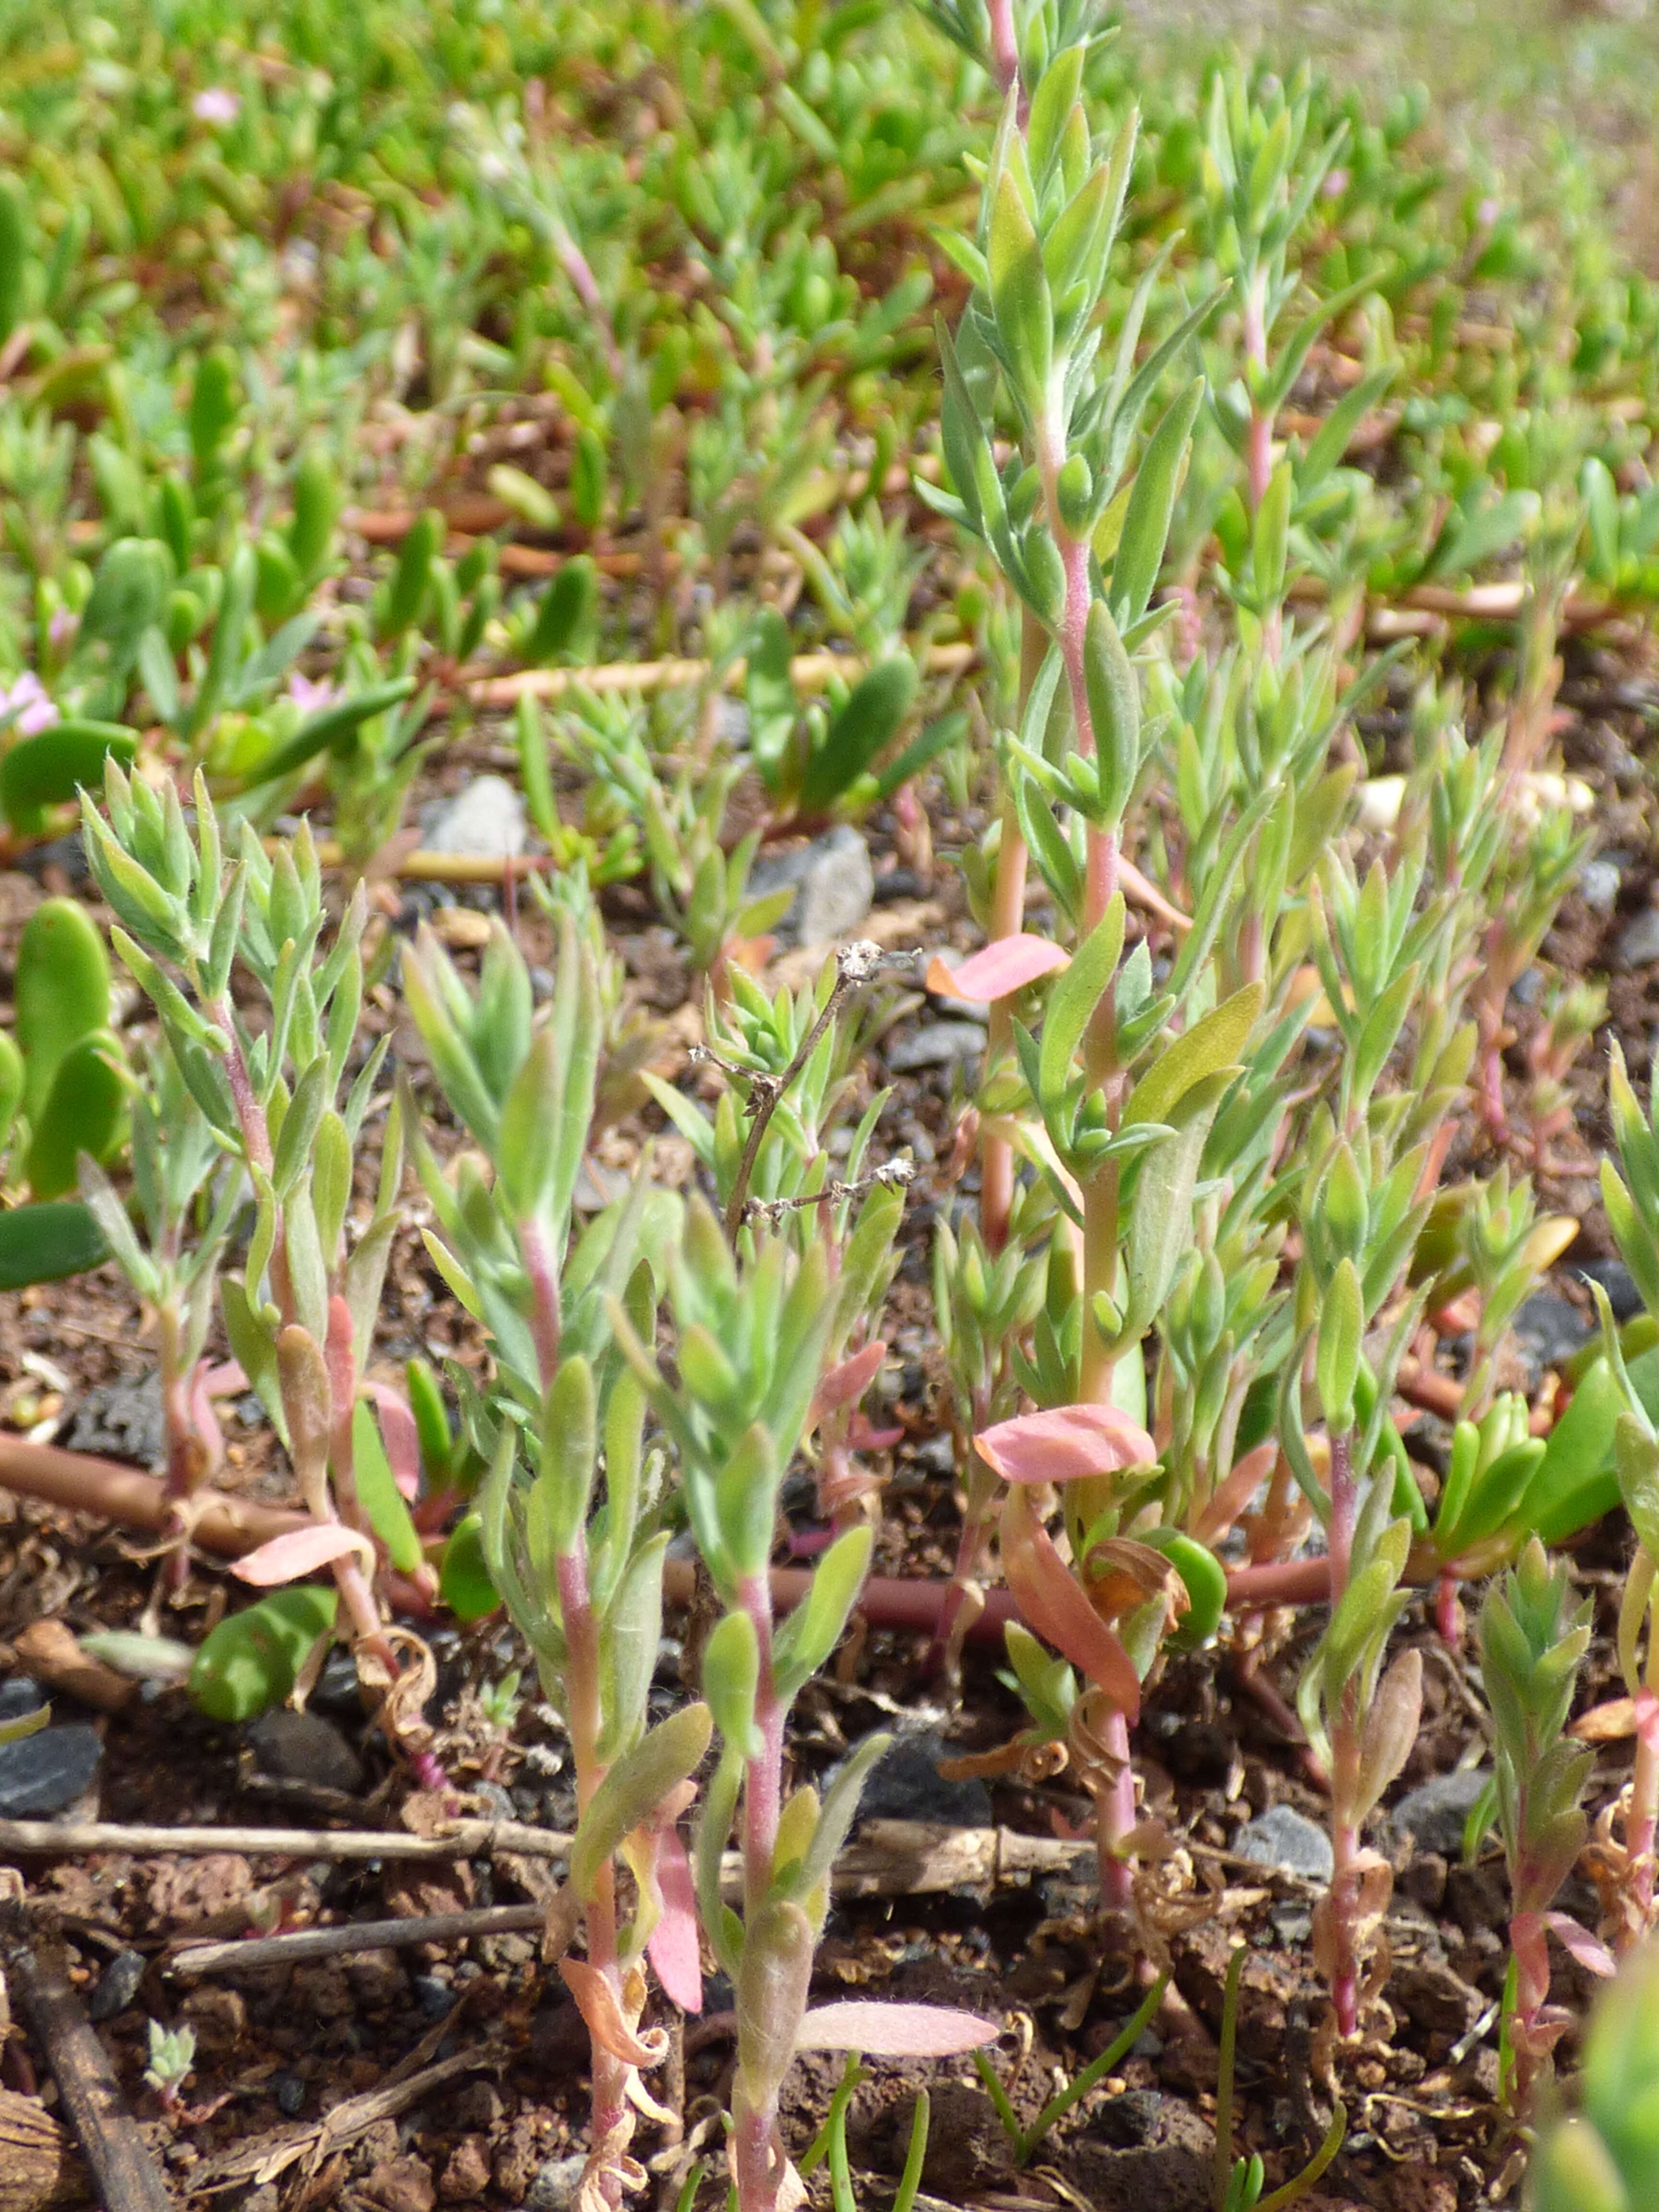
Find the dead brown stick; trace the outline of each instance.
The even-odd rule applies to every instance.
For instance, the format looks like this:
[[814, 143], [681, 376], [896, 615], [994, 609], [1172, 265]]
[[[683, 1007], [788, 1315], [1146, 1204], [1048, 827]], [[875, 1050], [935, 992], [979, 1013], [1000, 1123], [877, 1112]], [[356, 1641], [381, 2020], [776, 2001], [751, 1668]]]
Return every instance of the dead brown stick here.
[[[0, 1485], [15, 1492], [73, 1510], [84, 1511], [141, 1534], [160, 1534], [170, 1508], [161, 1479], [116, 1462], [12, 1436], [0, 1437]], [[192, 1540], [201, 1547], [227, 1558], [239, 1558], [275, 1536], [307, 1524], [308, 1516], [295, 1510], [269, 1506], [209, 1489], [199, 1493], [204, 1509], [192, 1528]]]
[[277, 1936], [193, 1945], [175, 1953], [164, 1962], [168, 1972], [183, 1975], [207, 1975], [229, 1968], [240, 1971], [295, 1964], [318, 1958], [469, 1940], [475, 1936], [541, 1929], [546, 1920], [546, 1907], [538, 1904], [483, 1907], [450, 1914], [406, 1917], [292, 1930]]
[[7, 1974], [51, 2074], [106, 2212], [169, 2212], [168, 2195], [143, 2136], [125, 2106], [111, 2063], [69, 1980], [62, 1945], [56, 1931], [14, 1906], [5, 1915], [3, 1938]]
[[[480, 706], [511, 706], [521, 696], [555, 698], [574, 688], [597, 693], [625, 690], [651, 691], [696, 685], [709, 679], [713, 664], [700, 659], [670, 659], [653, 662], [602, 664], [579, 669], [526, 669], [506, 676], [481, 679], [467, 686], [469, 698]], [[816, 653], [797, 656], [791, 662], [791, 678], [799, 690], [821, 690], [835, 677], [861, 674], [865, 663], [855, 655]], [[957, 673], [972, 664], [978, 650], [971, 642], [961, 641], [929, 647], [925, 659], [928, 673]], [[723, 689], [732, 690], [742, 684], [747, 666], [741, 656], [729, 664], [722, 678]]]
[[439, 1837], [423, 1837], [399, 1831], [325, 1830], [220, 1826], [187, 1826], [96, 1822], [66, 1822], [0, 1820], [0, 1857], [77, 1856], [86, 1853], [208, 1855], [224, 1853], [307, 1859], [450, 1863], [503, 1852], [558, 1861], [568, 1855], [569, 1834], [508, 1821], [457, 1820]]

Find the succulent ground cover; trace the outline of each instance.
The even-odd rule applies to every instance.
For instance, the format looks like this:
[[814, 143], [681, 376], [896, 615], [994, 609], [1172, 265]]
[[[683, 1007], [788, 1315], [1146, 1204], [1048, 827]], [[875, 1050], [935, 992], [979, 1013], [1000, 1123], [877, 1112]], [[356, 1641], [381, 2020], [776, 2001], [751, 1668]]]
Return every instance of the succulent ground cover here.
[[[12, 983], [0, 1045], [0, 1860], [15, 1868], [3, 2124], [50, 2165], [73, 2072], [36, 1996], [47, 1966], [91, 2011], [173, 2202], [370, 2206], [1161, 2205], [1634, 2208], [1652, 2194], [1651, 1978], [1659, 1776], [1659, 957], [1651, 778], [1659, 494], [1650, 477], [1658, 307], [1604, 146], [1509, 170], [1414, 88], [1188, 49], [1075, 1], [676, 8], [192, 3], [0, 16], [0, 935]], [[460, 1914], [462, 1925], [344, 1937], [345, 1924]]]

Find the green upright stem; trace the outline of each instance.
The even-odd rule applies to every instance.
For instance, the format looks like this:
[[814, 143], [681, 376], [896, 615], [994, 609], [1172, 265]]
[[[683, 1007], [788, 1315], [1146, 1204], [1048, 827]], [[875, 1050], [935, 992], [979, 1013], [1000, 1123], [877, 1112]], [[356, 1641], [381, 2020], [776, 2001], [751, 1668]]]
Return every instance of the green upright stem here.
[[[1358, 1904], [1359, 1834], [1349, 1814], [1358, 1795], [1360, 1734], [1357, 1681], [1346, 1683], [1331, 1729], [1333, 1869], [1331, 1894], [1334, 1962], [1332, 1978], [1332, 1997], [1340, 2033], [1346, 2037], [1357, 2031], [1358, 1975], [1352, 1927]], [[1352, 1467], [1352, 1431], [1346, 1431], [1330, 1439], [1330, 1517], [1328, 1534], [1333, 1613], [1348, 1588], [1352, 1543], [1358, 1516], [1358, 1487]]]

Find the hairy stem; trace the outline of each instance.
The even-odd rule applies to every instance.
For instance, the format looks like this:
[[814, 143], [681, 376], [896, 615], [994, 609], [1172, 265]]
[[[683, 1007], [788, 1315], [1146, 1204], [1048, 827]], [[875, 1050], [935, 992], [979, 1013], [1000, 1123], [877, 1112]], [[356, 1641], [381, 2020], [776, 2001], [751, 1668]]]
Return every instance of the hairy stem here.
[[[1354, 1938], [1354, 1920], [1358, 1905], [1359, 1836], [1350, 1810], [1358, 1799], [1360, 1730], [1357, 1680], [1345, 1685], [1331, 1729], [1333, 1869], [1331, 1895], [1334, 1954], [1331, 1994], [1340, 2034], [1351, 2036], [1357, 2029], [1358, 1977]], [[1328, 1531], [1331, 1606], [1334, 1612], [1347, 1590], [1358, 1510], [1358, 1487], [1353, 1469], [1352, 1431], [1345, 1431], [1330, 1440], [1330, 1516]]]
[[[576, 1548], [556, 1555], [556, 1568], [561, 1616], [568, 1651], [565, 1677], [579, 1820], [605, 1776], [597, 1752], [602, 1722], [599, 1629], [589, 1592], [585, 1540], [579, 1535]], [[599, 1870], [583, 1915], [588, 1963], [604, 1974], [621, 1997], [614, 1871], [608, 1860]], [[591, 2047], [591, 2152], [597, 2153], [623, 2130], [627, 2118], [626, 2066], [595, 2043]], [[622, 2175], [613, 2158], [596, 2177], [604, 2203], [613, 2208], [622, 2203]]]

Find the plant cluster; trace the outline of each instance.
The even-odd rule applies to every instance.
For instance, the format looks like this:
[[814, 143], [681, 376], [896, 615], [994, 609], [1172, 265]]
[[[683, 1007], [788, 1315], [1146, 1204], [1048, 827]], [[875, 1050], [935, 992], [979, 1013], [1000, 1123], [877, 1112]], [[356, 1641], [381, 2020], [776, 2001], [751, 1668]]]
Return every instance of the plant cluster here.
[[[588, 2031], [593, 2093], [584, 2208], [614, 2207], [648, 2178], [635, 2135], [668, 2045], [651, 1978], [687, 2012], [730, 1978], [737, 2055], [726, 2139], [738, 2212], [776, 2212], [826, 2162], [839, 2206], [857, 2063], [798, 2167], [778, 2126], [799, 2051], [975, 2053], [1022, 2165], [1152, 2018], [1186, 1899], [1179, 1844], [1139, 1788], [1133, 1730], [1173, 1661], [1221, 1654], [1274, 1710], [1328, 1792], [1334, 1869], [1312, 1954], [1328, 1992], [1322, 2068], [1343, 2066], [1382, 2014], [1391, 1876], [1369, 1824], [1419, 1730], [1428, 1629], [1462, 1638], [1459, 1590], [1486, 1583], [1476, 1639], [1495, 1774], [1473, 1844], [1495, 1820], [1508, 1869], [1504, 2094], [1548, 2119], [1549, 1934], [1610, 1968], [1597, 1935], [1556, 1908], [1582, 1859], [1613, 1953], [1653, 1932], [1659, 1818], [1659, 1134], [1615, 1059], [1602, 1196], [1648, 1310], [1600, 1338], [1567, 1375], [1565, 1407], [1532, 1408], [1504, 1382], [1509, 1325], [1572, 1222], [1535, 1198], [1571, 1121], [1569, 1077], [1606, 1012], [1595, 990], [1557, 991], [1517, 1079], [1507, 1024], [1588, 848], [1576, 790], [1549, 759], [1564, 637], [1601, 611], [1651, 599], [1659, 508], [1630, 465], [1654, 300], [1582, 255], [1552, 293], [1534, 279], [1526, 226], [1460, 204], [1414, 151], [1410, 102], [1368, 118], [1320, 85], [1231, 67], [1146, 89], [1090, 0], [939, 0], [931, 31], [858, 8], [464, 11], [406, 37], [401, 9], [309, 0], [275, 58], [226, 0], [168, 9], [178, 52], [218, 52], [228, 80], [185, 102], [103, 51], [17, 112], [31, 151], [0, 201], [0, 514], [16, 564], [0, 608], [0, 805], [17, 844], [79, 833], [145, 1033], [123, 1042], [102, 937], [80, 903], [52, 899], [24, 932], [11, 1039], [0, 1036], [0, 1283], [58, 1275], [108, 1254], [149, 1310], [167, 1444], [167, 1579], [182, 1583], [223, 1450], [216, 1402], [246, 1384], [288, 1451], [299, 1511], [236, 1568], [257, 1598], [201, 1644], [198, 1704], [224, 1721], [304, 1696], [333, 1639], [411, 1780], [449, 1789], [422, 1639], [407, 1625], [507, 1610], [569, 1741], [578, 1824], [549, 1944]], [[919, 842], [918, 779], [947, 793], [981, 949], [931, 990], [988, 1006], [987, 1047], [932, 1231], [933, 1294], [964, 1514], [956, 1574], [917, 1616], [947, 1677], [994, 1561], [1024, 1723], [980, 1770], [1065, 1771], [1089, 1807], [1110, 1938], [1138, 1954], [1153, 1994], [1111, 2048], [1023, 2128], [982, 2048], [995, 2024], [927, 2006], [811, 2002], [836, 1860], [884, 1737], [866, 1737], [822, 1790], [796, 1779], [791, 1712], [870, 1602], [888, 1322], [913, 1163], [883, 1152], [886, 1093], [862, 1086], [901, 963], [863, 940], [769, 989], [756, 975], [790, 894], [750, 878], [763, 838], [882, 816]], [[545, 851], [525, 857], [555, 938], [538, 977], [517, 940], [515, 855], [475, 962], [429, 927], [398, 940], [404, 813], [442, 733], [508, 704], [526, 810]], [[1553, 1547], [1626, 1508], [1638, 1544], [1617, 1648], [1638, 1750], [1626, 1796], [1591, 1820], [1589, 1758], [1566, 1731], [1589, 1632]], [[641, 1073], [600, 904], [620, 884], [647, 900], [706, 983], [698, 1092]], [[1538, 2202], [1642, 2201], [1604, 2026], [1587, 2051], [1583, 2114], [1545, 2137]], [[391, 1373], [376, 1356], [394, 1242], [417, 1226], [427, 1264], [475, 1332], [483, 1358]], [[696, 1696], [666, 1697], [656, 1676], [671, 1564], [693, 1550], [713, 1597]], [[690, 1150], [696, 1188], [669, 1188], [647, 1144], [622, 1188], [598, 1187], [599, 1139], [641, 1093]], [[1233, 2160], [1231, 1975], [1217, 2212], [1285, 2203], [1313, 2185], [1341, 2133], [1265, 2197], [1261, 2160]], [[792, 1472], [811, 1478], [824, 1540], [787, 1592], [772, 1571]], [[108, 266], [170, 253], [197, 303], [184, 339]], [[154, 2029], [151, 2080], [170, 2107], [191, 2066], [187, 2042]], [[1513, 347], [1468, 336], [1471, 287], [1495, 292]], [[1433, 1482], [1412, 1452], [1425, 1403], [1449, 1419]], [[520, 1680], [479, 1695], [499, 1754]], [[627, 86], [604, 131], [592, 79]]]

